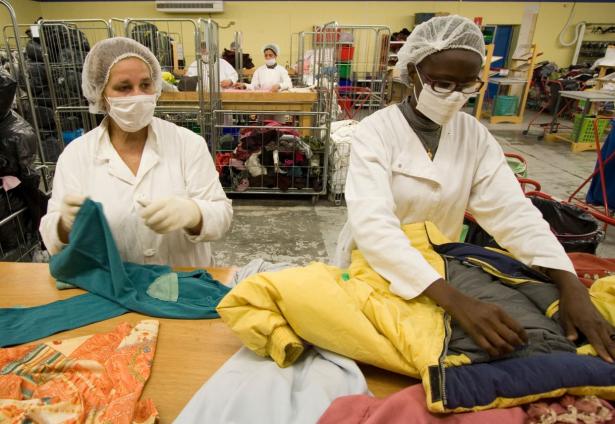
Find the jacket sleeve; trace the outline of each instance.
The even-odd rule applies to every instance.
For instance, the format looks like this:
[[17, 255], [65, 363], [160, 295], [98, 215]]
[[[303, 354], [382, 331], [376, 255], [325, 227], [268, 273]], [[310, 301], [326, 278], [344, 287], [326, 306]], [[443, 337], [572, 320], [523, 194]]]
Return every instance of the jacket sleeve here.
[[507, 163], [501, 147], [487, 129], [481, 125], [478, 134], [480, 147], [468, 205], [468, 210], [475, 218], [481, 227], [494, 237], [497, 243], [526, 265], [543, 267], [567, 271], [575, 273], [573, 265], [559, 242], [552, 232], [548, 223], [543, 219], [542, 215], [525, 196], [516, 178]]
[[186, 234], [189, 240], [195, 243], [220, 239], [230, 228], [233, 214], [232, 203], [227, 197], [221, 185], [211, 156], [204, 139], [188, 131], [186, 138], [195, 136], [196, 140], [191, 140], [183, 151], [184, 175], [188, 196], [197, 203], [201, 211], [203, 223], [201, 233], [197, 236]]
[[51, 198], [49, 199], [47, 211], [46, 215], [42, 217], [39, 229], [44, 243], [50, 254], [53, 255], [58, 253], [64, 248], [65, 244], [59, 239], [58, 230], [58, 223], [61, 217], [60, 210], [62, 200], [66, 194], [78, 195], [83, 194], [83, 188], [80, 182], [81, 180], [78, 174], [80, 168], [79, 161], [73, 158], [75, 156], [68, 146], [59, 157], [56, 166], [53, 182]]
[[187, 71], [185, 75], [187, 77], [191, 77], [196, 76], [198, 75], [197, 68], [197, 62], [195, 61], [189, 66]]
[[249, 277], [234, 288], [223, 298], [216, 309], [222, 319], [239, 337], [245, 345], [259, 355], [272, 358], [282, 368], [293, 364], [304, 350], [303, 343], [287, 321], [277, 302], [283, 302], [290, 299], [282, 296], [278, 291], [275, 284], [268, 277], [269, 273], [261, 273]]
[[232, 65], [225, 60], [221, 58], [220, 64], [222, 68], [224, 68], [223, 78], [220, 78], [223, 80], [228, 79], [232, 81], [234, 83], [238, 81], [238, 74], [236, 70], [232, 67]]
[[288, 73], [288, 71], [284, 68], [280, 66], [279, 68], [280, 70], [282, 81], [280, 84], [280, 90], [287, 90], [293, 87], [293, 85]]
[[347, 203], [348, 217], [354, 241], [372, 268], [390, 283], [390, 290], [402, 298], [410, 299], [419, 295], [431, 284], [442, 277], [423, 257], [418, 250], [413, 247], [401, 228], [401, 222], [395, 214], [396, 207], [391, 187], [392, 175], [390, 168], [391, 158], [383, 139], [371, 122], [363, 121], [354, 133], [345, 193]]

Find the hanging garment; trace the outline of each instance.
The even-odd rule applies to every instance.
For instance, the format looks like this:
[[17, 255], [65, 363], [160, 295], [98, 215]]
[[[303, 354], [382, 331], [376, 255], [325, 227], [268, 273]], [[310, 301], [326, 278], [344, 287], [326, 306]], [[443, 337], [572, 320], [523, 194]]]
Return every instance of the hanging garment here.
[[391, 283], [391, 292], [407, 299], [412, 299], [440, 277], [408, 242], [401, 229], [402, 225], [418, 222], [431, 221], [451, 240], [459, 240], [465, 211], [469, 211], [489, 234], [493, 235], [498, 243], [526, 265], [574, 271], [569, 259], [539, 212], [524, 195], [508, 164], [500, 146], [486, 128], [470, 115], [459, 112], [443, 128], [437, 154], [430, 160], [422, 144], [397, 106], [393, 105], [364, 118], [356, 127], [353, 137], [345, 195], [348, 208], [348, 221], [339, 235], [335, 263], [339, 267], [348, 267], [352, 250], [359, 248], [373, 269]]
[[[40, 228], [43, 239], [52, 254], [58, 253], [65, 245], [60, 241], [57, 231], [62, 199], [67, 194], [83, 195], [103, 205], [105, 215], [122, 259], [129, 262], [145, 264], [162, 264], [177, 267], [205, 267], [213, 264], [213, 258], [209, 241], [220, 239], [230, 227], [232, 216], [232, 203], [226, 196], [219, 181], [211, 155], [204, 139], [189, 130], [158, 118], [152, 120], [136, 177], [129, 169], [110, 142], [107, 125], [108, 121], [106, 117], [100, 126], [71, 142], [63, 151], [56, 166], [52, 193], [47, 214], [43, 217]], [[189, 198], [197, 203], [203, 216], [202, 232], [194, 237], [181, 229], [167, 234], [158, 234], [146, 226], [140, 215], [142, 208], [138, 201], [144, 199], [152, 201], [173, 196]]]
[[[447, 264], [448, 259], [456, 259], [496, 277], [509, 288], [515, 289], [526, 297], [523, 308], [518, 308], [504, 296], [502, 307], [528, 330], [539, 330], [553, 338], [558, 343], [548, 344], [550, 354], [535, 353], [544, 346], [532, 340], [519, 352], [498, 361], [483, 362], [462, 344], [473, 341], [454, 338], [457, 325], [445, 311], [424, 295], [406, 301], [388, 290], [390, 283], [369, 266], [365, 257], [357, 249], [353, 253], [353, 261], [348, 271], [319, 263], [313, 263], [305, 267], [255, 275], [239, 283], [220, 303], [217, 309], [221, 317], [250, 349], [263, 356], [269, 356], [281, 367], [292, 365], [304, 349], [304, 341], [364, 363], [421, 379], [427, 396], [427, 405], [431, 412], [459, 412], [512, 406], [566, 393], [591, 394], [615, 400], [615, 367], [596, 357], [593, 347], [586, 343], [576, 348], [566, 342], [561, 327], [553, 328], [558, 319], [559, 294], [555, 286], [543, 275], [505, 254], [462, 243], [451, 243], [431, 222], [405, 225], [403, 229], [407, 239], [438, 274], [452, 284], [460, 284], [459, 289], [487, 302], [492, 295], [489, 285], [479, 281], [467, 287], [472, 282], [453, 280]], [[593, 303], [606, 319], [615, 322], [615, 276], [594, 282], [590, 292]], [[529, 303], [533, 304], [534, 318], [525, 317]], [[472, 390], [468, 388], [468, 381], [473, 381]], [[550, 325], [541, 324], [548, 317]]]
[[352, 394], [368, 394], [367, 382], [354, 361], [324, 350], [316, 348], [308, 350], [292, 367], [280, 368], [273, 362], [243, 347], [220, 368], [193, 397], [173, 423], [178, 424], [256, 424], [260, 423], [275, 424], [314, 424], [336, 397]]
[[[615, 210], [615, 180], [615, 159], [613, 159], [604, 167], [604, 173], [606, 184], [606, 190], [608, 205], [609, 209]], [[599, 172], [592, 180], [586, 196], [586, 200], [589, 204], [600, 205], [604, 205], [602, 189], [602, 185]], [[603, 161], [607, 159], [610, 155], [615, 153], [615, 120], [611, 120], [611, 129], [609, 134], [602, 146], [601, 153], [600, 153]]]
[[0, 346], [23, 343], [56, 333], [120, 315], [129, 311], [135, 311], [149, 316], [190, 319], [217, 318], [215, 307], [230, 289], [213, 279], [204, 269], [188, 272], [173, 272], [170, 267], [159, 265], [144, 265], [122, 262], [100, 205], [87, 199], [80, 209], [70, 235], [70, 242], [62, 252], [51, 257], [50, 266], [51, 275], [56, 279], [90, 292], [45, 305], [28, 308], [0, 308]]
[[344, 396], [335, 400], [319, 420], [317, 424], [495, 424], [523, 424], [528, 416], [521, 407], [508, 408], [449, 415], [438, 415], [429, 412], [426, 406], [426, 399], [423, 387], [418, 384], [409, 387], [383, 399], [365, 395]]
[[56, 340], [39, 344], [0, 349], [0, 422], [13, 423], [39, 422], [61, 424], [84, 423], [103, 424], [107, 423], [122, 424], [154, 423], [158, 413], [151, 400], [139, 400], [145, 384], [150, 374], [156, 348], [159, 322], [155, 320], [142, 320], [133, 327], [127, 323], [120, 324], [111, 332], [63, 340]]
[[254, 73], [250, 84], [246, 84], [247, 90], [269, 90], [276, 84], [280, 86], [280, 91], [287, 90], [293, 87], [293, 85], [287, 70], [278, 63], [272, 70], [265, 65], [260, 66]]

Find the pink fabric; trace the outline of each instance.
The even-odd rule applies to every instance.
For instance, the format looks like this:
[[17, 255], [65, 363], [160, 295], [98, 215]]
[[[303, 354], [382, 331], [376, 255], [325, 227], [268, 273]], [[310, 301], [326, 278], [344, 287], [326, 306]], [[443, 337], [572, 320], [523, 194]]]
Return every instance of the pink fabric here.
[[422, 386], [418, 384], [409, 387], [386, 398], [380, 399], [363, 395], [357, 395], [341, 397], [335, 400], [325, 412], [317, 424], [429, 424], [433, 423], [454, 424], [521, 424], [526, 421], [527, 415], [522, 408], [518, 407], [506, 409], [498, 409], [469, 413], [442, 415], [431, 414], [426, 407], [426, 397]]
[[2, 186], [5, 191], [8, 191], [18, 186], [21, 182], [17, 177], [13, 176], [3, 176], [5, 177], [0, 177], [1, 180], [2, 178]]

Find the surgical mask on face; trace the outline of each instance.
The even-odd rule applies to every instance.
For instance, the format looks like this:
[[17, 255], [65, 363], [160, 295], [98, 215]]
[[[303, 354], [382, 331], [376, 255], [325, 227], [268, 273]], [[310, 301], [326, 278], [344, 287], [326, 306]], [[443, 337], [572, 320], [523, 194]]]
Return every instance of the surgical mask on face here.
[[423, 88], [417, 99], [415, 87], [414, 94], [417, 101], [417, 110], [434, 122], [442, 126], [451, 120], [455, 114], [460, 110], [467, 101], [470, 95], [455, 91], [451, 93], [439, 93], [433, 90], [431, 86], [424, 84], [419, 73], [417, 72], [420, 81]]
[[266, 59], [265, 62], [267, 66], [272, 66], [276, 64], [276, 59]]
[[149, 125], [153, 117], [156, 104], [156, 94], [151, 95], [143, 95], [119, 97], [107, 97], [106, 99], [109, 104], [109, 110], [108, 114], [121, 129], [126, 132], [136, 132]]

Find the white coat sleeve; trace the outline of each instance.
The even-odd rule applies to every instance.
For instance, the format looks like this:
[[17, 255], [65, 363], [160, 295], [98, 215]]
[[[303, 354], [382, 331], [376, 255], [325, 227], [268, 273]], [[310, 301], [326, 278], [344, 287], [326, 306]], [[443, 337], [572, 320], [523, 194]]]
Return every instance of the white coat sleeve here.
[[483, 146], [477, 158], [477, 164], [467, 210], [472, 214], [483, 229], [493, 236], [497, 243], [526, 265], [543, 267], [567, 271], [575, 273], [573, 265], [559, 242], [552, 232], [548, 223], [543, 219], [541, 214], [526, 197], [508, 164], [500, 146], [488, 130], [481, 125], [478, 134], [480, 138], [479, 143]]
[[59, 238], [58, 231], [58, 223], [61, 217], [60, 210], [62, 200], [66, 194], [77, 195], [84, 195], [81, 179], [78, 174], [80, 167], [80, 162], [71, 151], [69, 146], [64, 152], [60, 155], [57, 162], [53, 181], [51, 198], [49, 200], [46, 215], [42, 217], [39, 228], [44, 244], [51, 255], [59, 253], [65, 245]]
[[281, 66], [277, 69], [279, 69], [281, 76], [282, 81], [280, 84], [280, 90], [287, 90], [292, 88], [293, 87], [292, 80], [291, 80], [287, 70]]
[[262, 84], [261, 81], [261, 70], [262, 68], [258, 67], [254, 73], [253, 73], [251, 81], [249, 84], [246, 84], [246, 88], [249, 90], [256, 90], [260, 89]]
[[189, 67], [185, 74], [185, 76], [190, 77], [196, 76], [198, 75], [197, 68], [197, 63], [195, 60]]
[[[186, 234], [190, 241], [196, 243], [220, 239], [230, 228], [233, 214], [232, 203], [227, 197], [220, 183], [218, 175], [206, 143], [202, 138], [198, 136], [198, 142], [192, 143], [186, 143], [187, 147], [183, 151], [184, 175], [187, 193], [190, 198], [197, 203], [202, 215], [202, 226], [201, 233], [197, 235]], [[190, 136], [195, 136], [191, 132]]]
[[392, 175], [390, 168], [391, 159], [383, 140], [374, 128], [364, 121], [357, 128], [354, 134], [345, 192], [349, 221], [354, 241], [372, 268], [390, 283], [390, 291], [403, 298], [410, 299], [419, 295], [431, 284], [442, 277], [436, 271], [411, 244], [401, 228], [401, 222], [395, 214], [396, 207], [391, 187]]
[[237, 72], [230, 63], [223, 59], [220, 59], [221, 72], [222, 76], [221, 77], [221, 81], [226, 80], [231, 80], [235, 84], [238, 80], [238, 74]]

